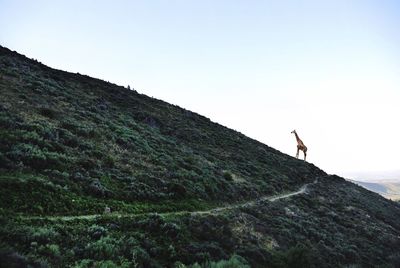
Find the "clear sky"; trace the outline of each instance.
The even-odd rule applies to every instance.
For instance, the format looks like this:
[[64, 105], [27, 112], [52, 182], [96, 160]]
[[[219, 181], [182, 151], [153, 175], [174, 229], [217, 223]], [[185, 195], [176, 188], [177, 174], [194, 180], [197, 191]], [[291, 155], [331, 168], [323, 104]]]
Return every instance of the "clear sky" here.
[[285, 153], [295, 155], [296, 140], [290, 132], [295, 128], [309, 149], [308, 159], [328, 172], [353, 177], [359, 172], [385, 172], [400, 169], [400, 1], [375, 0], [287, 1], [181, 0], [147, 1], [38, 1], [0, 0], [0, 44], [56, 68], [86, 74], [125, 86], [129, 85], [141, 93], [161, 99], [207, 116], [212, 120], [241, 132]]

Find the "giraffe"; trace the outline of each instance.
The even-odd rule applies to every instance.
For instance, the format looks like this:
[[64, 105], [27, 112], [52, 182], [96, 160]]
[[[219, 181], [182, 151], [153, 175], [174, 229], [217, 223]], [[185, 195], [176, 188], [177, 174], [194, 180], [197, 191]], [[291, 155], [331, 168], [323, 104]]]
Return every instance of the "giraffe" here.
[[304, 160], [306, 160], [307, 152], [307, 148], [299, 137], [296, 131], [297, 130], [293, 130], [291, 133], [295, 134], [296, 139], [298, 144], [297, 145], [297, 149], [296, 158], [300, 157], [299, 156], [299, 151], [302, 150], [304, 154]]

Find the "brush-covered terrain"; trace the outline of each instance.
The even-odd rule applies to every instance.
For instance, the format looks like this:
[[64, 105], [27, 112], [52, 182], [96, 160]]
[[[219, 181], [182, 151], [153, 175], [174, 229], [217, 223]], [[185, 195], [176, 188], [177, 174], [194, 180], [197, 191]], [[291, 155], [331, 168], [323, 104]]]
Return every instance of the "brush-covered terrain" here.
[[[0, 46], [0, 267], [342, 267], [397, 267], [400, 263], [400, 205], [338, 177], [329, 175], [313, 165], [289, 156], [190, 111], [141, 94], [133, 90], [83, 75], [56, 70]], [[111, 213], [103, 213], [106, 207], [111, 208]]]

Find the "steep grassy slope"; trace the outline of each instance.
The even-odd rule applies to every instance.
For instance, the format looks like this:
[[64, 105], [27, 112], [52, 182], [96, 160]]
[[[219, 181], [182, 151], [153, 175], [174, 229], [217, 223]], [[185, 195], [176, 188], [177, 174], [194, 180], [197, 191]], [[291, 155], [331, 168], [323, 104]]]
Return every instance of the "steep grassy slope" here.
[[[63, 203], [73, 195], [100, 197], [104, 200], [139, 201], [196, 198], [207, 200], [235, 200], [292, 189], [315, 175], [324, 174], [319, 169], [280, 153], [275, 150], [191, 112], [148, 97], [122, 87], [84, 76], [54, 70], [2, 48], [0, 61], [1, 73], [0, 87], [1, 93], [1, 167], [8, 172], [2, 178], [3, 183], [14, 184], [30, 188], [32, 183], [39, 192], [46, 192], [52, 186], [61, 200], [51, 200]], [[80, 207], [81, 202], [77, 202], [74, 213], [92, 208]], [[45, 209], [46, 213], [58, 213], [57, 207]], [[32, 207], [30, 213], [41, 213], [42, 211]], [[13, 206], [13, 212], [25, 212]], [[17, 170], [19, 181], [14, 181]]]
[[[0, 263], [41, 266], [113, 267], [113, 265], [139, 267], [179, 266], [212, 260], [228, 259], [238, 267], [249, 263], [255, 267], [283, 267], [295, 264], [315, 267], [354, 264], [370, 265], [377, 264], [395, 265], [400, 257], [395, 249], [400, 246], [399, 205], [334, 176], [330, 176], [311, 164], [296, 159], [191, 112], [113, 84], [85, 76], [52, 69], [0, 46], [0, 238]], [[190, 213], [286, 192], [295, 191], [303, 185], [317, 180], [306, 192], [273, 202], [267, 200], [253, 203], [249, 206], [209, 213]], [[107, 205], [115, 214], [98, 217], [50, 217], [58, 215], [100, 215]]]

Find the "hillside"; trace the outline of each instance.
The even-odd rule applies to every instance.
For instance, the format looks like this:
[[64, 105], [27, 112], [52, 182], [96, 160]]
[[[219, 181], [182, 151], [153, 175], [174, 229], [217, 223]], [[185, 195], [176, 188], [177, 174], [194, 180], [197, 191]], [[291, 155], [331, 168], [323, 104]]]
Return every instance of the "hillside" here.
[[369, 190], [377, 193], [385, 197], [386, 198], [393, 200], [399, 200], [400, 198], [400, 182], [392, 181], [383, 181], [367, 182], [363, 181], [349, 180]]
[[[400, 205], [338, 177], [329, 175], [313, 165], [294, 158], [189, 111], [117, 85], [83, 75], [56, 70], [0, 46], [0, 239], [0, 263], [5, 267], [115, 267], [185, 267], [196, 263], [212, 266], [212, 262], [237, 264], [233, 267], [304, 267], [334, 267], [350, 265], [372, 266], [386, 264], [389, 268], [400, 264], [400, 229]], [[103, 214], [105, 207], [111, 208], [112, 214]]]

